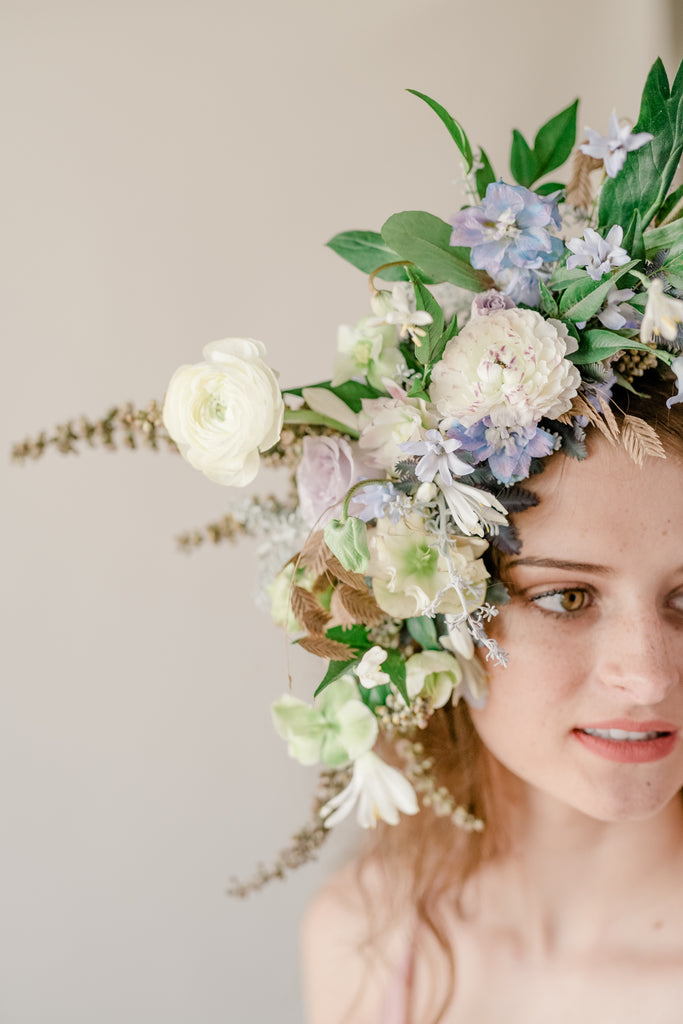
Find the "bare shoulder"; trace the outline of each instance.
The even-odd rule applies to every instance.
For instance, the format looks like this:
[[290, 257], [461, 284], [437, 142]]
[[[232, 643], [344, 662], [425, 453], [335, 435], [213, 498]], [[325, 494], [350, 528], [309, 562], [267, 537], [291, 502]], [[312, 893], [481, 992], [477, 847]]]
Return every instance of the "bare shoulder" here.
[[303, 977], [309, 1024], [376, 1024], [381, 1018], [381, 1009], [389, 991], [400, 975], [401, 964], [412, 938], [410, 913], [396, 904], [390, 879], [381, 862], [377, 860], [361, 864], [353, 862], [335, 875], [316, 895], [309, 906], [303, 922], [302, 939]]

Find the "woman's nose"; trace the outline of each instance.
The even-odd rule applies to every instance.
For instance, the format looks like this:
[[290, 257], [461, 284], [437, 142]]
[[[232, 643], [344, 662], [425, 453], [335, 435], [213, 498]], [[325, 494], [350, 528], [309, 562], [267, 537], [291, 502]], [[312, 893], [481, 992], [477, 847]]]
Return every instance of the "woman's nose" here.
[[641, 610], [636, 614], [631, 614], [605, 628], [601, 643], [601, 652], [598, 662], [598, 678], [603, 685], [623, 691], [637, 705], [655, 705], [662, 702], [671, 690], [681, 681], [681, 656], [683, 652], [683, 641], [677, 631], [678, 647], [674, 650], [674, 637], [657, 610], [645, 611]]

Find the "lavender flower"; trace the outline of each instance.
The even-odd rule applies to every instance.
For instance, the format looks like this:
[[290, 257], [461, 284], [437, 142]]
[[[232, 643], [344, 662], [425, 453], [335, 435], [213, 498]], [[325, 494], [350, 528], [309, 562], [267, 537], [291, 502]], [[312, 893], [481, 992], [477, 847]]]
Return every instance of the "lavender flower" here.
[[447, 434], [460, 441], [465, 449], [471, 452], [476, 462], [488, 461], [491, 471], [498, 481], [506, 485], [512, 484], [527, 477], [532, 457], [545, 457], [556, 448], [556, 437], [536, 425], [505, 427], [492, 425], [491, 419], [487, 417], [466, 428], [458, 423], [453, 424]]
[[603, 161], [606, 174], [613, 179], [622, 168], [629, 152], [639, 149], [653, 139], [653, 135], [648, 132], [633, 133], [629, 121], [617, 119], [616, 111], [612, 111], [609, 121], [607, 138], [587, 126], [585, 130], [589, 141], [579, 147], [583, 153]]
[[584, 231], [583, 239], [573, 238], [567, 242], [567, 248], [574, 254], [567, 259], [567, 268], [572, 269], [585, 265], [587, 272], [594, 281], [600, 281], [610, 269], [626, 264], [629, 260], [629, 255], [620, 245], [623, 238], [623, 228], [619, 225], [614, 225], [604, 239], [594, 229], [588, 228]]
[[515, 304], [510, 297], [496, 289], [490, 289], [482, 293], [476, 294], [471, 304], [471, 316], [474, 317], [482, 315], [488, 315], [502, 309], [512, 308]]
[[549, 234], [545, 227], [550, 224], [559, 227], [560, 221], [555, 197], [542, 197], [521, 186], [513, 186], [500, 181], [489, 184], [482, 204], [459, 211], [453, 219], [452, 245], [462, 245], [471, 247], [471, 263], [475, 268], [484, 269], [495, 278], [505, 268], [514, 267], [537, 270], [543, 263], [558, 259], [563, 249], [561, 240]]
[[437, 429], [430, 429], [423, 433], [423, 438], [417, 441], [404, 443], [400, 446], [408, 455], [421, 456], [415, 470], [416, 476], [420, 481], [428, 483], [433, 481], [437, 475], [440, 483], [444, 487], [453, 484], [453, 475], [458, 476], [466, 475], [472, 472], [472, 467], [458, 458], [453, 452], [462, 447], [462, 443], [454, 438], [445, 439]]

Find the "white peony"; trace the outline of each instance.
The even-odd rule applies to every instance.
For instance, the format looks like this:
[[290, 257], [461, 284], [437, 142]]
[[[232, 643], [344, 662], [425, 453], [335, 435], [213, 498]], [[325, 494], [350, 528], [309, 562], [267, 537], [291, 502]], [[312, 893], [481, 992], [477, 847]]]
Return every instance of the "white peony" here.
[[467, 427], [488, 416], [494, 426], [532, 426], [543, 417], [554, 418], [569, 410], [580, 385], [580, 371], [564, 357], [578, 347], [564, 325], [553, 319], [546, 319], [535, 311], [514, 307], [474, 318], [446, 346], [443, 357], [433, 370], [430, 397], [444, 417], [452, 417]]
[[253, 480], [259, 469], [259, 452], [268, 450], [278, 441], [283, 421], [284, 405], [275, 373], [265, 362], [266, 347], [257, 340], [232, 338], [207, 344], [203, 350], [204, 362], [179, 367], [171, 379], [164, 404], [163, 419], [167, 430], [188, 462], [215, 482], [226, 485], [245, 486]]

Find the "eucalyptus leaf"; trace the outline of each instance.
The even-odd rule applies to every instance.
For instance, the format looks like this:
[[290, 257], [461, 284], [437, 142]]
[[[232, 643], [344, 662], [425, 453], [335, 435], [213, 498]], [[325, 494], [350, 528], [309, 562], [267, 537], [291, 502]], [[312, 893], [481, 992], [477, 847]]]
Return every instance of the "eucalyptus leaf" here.
[[469, 173], [473, 165], [473, 158], [471, 145], [467, 136], [462, 127], [445, 109], [442, 105], [425, 94], [413, 89], [406, 90], [424, 101], [437, 115], [445, 126], [460, 152], [465, 165], [465, 172]]
[[544, 196], [551, 195], [556, 192], [563, 191], [566, 187], [565, 183], [553, 182], [552, 181], [543, 183], [536, 188], [535, 191], [538, 195]]
[[[369, 274], [385, 264], [397, 261], [401, 258], [388, 247], [380, 234], [372, 231], [356, 230], [349, 230], [336, 235], [325, 244], [348, 262], [365, 273]], [[380, 275], [383, 280], [392, 281], [404, 281], [408, 279], [404, 268], [400, 266], [384, 268]]]
[[633, 132], [650, 132], [654, 137], [652, 141], [627, 155], [625, 165], [615, 178], [608, 178], [602, 188], [599, 210], [599, 233], [616, 222], [625, 228], [630, 224], [635, 210], [639, 211], [643, 229], [648, 226], [664, 203], [683, 151], [683, 62], [671, 87], [662, 62], [659, 57], [650, 71], [643, 91], [639, 116]]
[[410, 261], [436, 282], [447, 281], [477, 293], [491, 286], [491, 281], [485, 273], [474, 269], [469, 262], [469, 249], [449, 246], [452, 229], [448, 223], [429, 213], [420, 211], [408, 211], [391, 215], [382, 227], [382, 236], [388, 246], [398, 253], [400, 257]]

